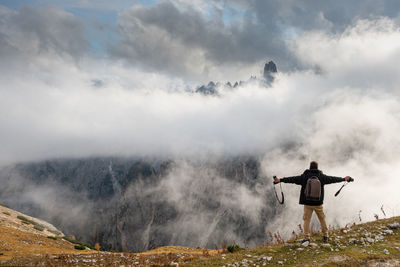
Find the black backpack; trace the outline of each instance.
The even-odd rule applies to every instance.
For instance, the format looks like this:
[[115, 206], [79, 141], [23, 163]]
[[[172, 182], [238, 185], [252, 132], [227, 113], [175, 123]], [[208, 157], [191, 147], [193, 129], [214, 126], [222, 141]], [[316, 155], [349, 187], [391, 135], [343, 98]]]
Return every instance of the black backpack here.
[[318, 177], [316, 176], [311, 176], [307, 181], [307, 182], [304, 193], [305, 193], [306, 200], [311, 201], [319, 201], [321, 197], [321, 183]]

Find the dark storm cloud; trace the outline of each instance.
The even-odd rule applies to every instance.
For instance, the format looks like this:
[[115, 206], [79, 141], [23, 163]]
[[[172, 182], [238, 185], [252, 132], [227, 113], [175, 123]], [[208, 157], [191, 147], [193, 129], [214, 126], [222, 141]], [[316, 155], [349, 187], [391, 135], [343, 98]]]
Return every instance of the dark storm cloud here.
[[209, 17], [199, 10], [187, 5], [183, 8], [175, 4], [166, 1], [150, 7], [137, 6], [126, 10], [119, 15], [119, 31], [122, 41], [111, 48], [111, 53], [139, 65], [152, 69], [167, 71], [174, 74], [203, 75], [214, 65], [239, 63], [250, 64], [268, 57], [280, 59], [286, 57], [286, 52], [281, 49], [282, 44], [279, 36], [271, 37], [271, 29], [266, 29], [253, 21], [253, 14], [245, 12], [243, 20], [229, 24], [224, 23], [222, 11], [217, 9]]
[[14, 59], [18, 58], [22, 59], [31, 60], [38, 56], [43, 57], [49, 54], [55, 54], [61, 56], [67, 55], [76, 58], [82, 55], [88, 48], [88, 43], [84, 36], [84, 29], [83, 25], [77, 18], [55, 6], [47, 6], [33, 7], [27, 5], [22, 7], [17, 12], [0, 5], [0, 55], [3, 60], [9, 58]]
[[[270, 25], [272, 20], [280, 23], [285, 26], [292, 27], [302, 30], [312, 30], [324, 28], [325, 30], [330, 29], [334, 31], [341, 31], [352, 23], [357, 19], [376, 18], [382, 16], [393, 18], [398, 16], [400, 6], [400, 2], [391, 0], [381, 1], [363, 0], [347, 1], [343, 0], [333, 1], [304, 0], [294, 1], [265, 1], [257, 0], [248, 5], [248, 9], [255, 13], [260, 23]], [[242, 4], [246, 3], [248, 1], [243, 1]]]
[[305, 31], [316, 30], [322, 30], [334, 33], [340, 32], [359, 19], [375, 19], [382, 16], [397, 18], [400, 5], [399, 1], [346, 1], [342, 0], [336, 1], [265, 1], [261, 0], [245, 1], [213, 1], [209, 2], [199, 1], [204, 4], [182, 0], [173, 2], [163, 1], [155, 5], [146, 7], [138, 6], [123, 11], [119, 16], [119, 33], [122, 41], [111, 48], [111, 54], [118, 57], [123, 58], [134, 64], [154, 70], [164, 71], [177, 75], [201, 76], [208, 75], [213, 66], [220, 66], [250, 64], [267, 59], [272, 59], [278, 62], [281, 70], [287, 70], [304, 67], [291, 52], [289, 45], [291, 40]]

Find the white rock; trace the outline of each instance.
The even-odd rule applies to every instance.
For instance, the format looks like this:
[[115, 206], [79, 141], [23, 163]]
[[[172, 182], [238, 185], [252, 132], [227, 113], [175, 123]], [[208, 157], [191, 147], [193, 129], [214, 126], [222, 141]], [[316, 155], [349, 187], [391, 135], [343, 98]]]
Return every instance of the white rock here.
[[303, 251], [305, 249], [303, 248], [297, 248], [298, 251]]
[[383, 234], [388, 235], [389, 235], [393, 234], [393, 230], [387, 229], [388, 230], [384, 230], [383, 233]]
[[310, 243], [309, 245], [314, 248], [318, 247], [319, 246], [315, 243]]
[[321, 246], [324, 248], [329, 248], [332, 246], [329, 244], [322, 244]]
[[303, 247], [308, 247], [310, 242], [308, 241], [304, 242], [301, 244]]
[[369, 237], [367, 237], [366, 240], [368, 243], [374, 243], [375, 241], [375, 240]]
[[266, 259], [267, 261], [271, 261], [272, 259], [272, 257], [271, 256], [267, 256]]
[[382, 251], [387, 255], [389, 255], [390, 254], [388, 250], [386, 248]]
[[394, 222], [394, 223], [388, 225], [389, 228], [392, 229], [396, 229], [400, 228], [400, 224], [398, 222]]

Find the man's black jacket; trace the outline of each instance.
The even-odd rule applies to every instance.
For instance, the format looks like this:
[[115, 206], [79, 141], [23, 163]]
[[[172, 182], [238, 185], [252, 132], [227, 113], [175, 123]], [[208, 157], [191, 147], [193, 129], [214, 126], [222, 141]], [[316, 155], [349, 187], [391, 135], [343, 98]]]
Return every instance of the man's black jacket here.
[[[299, 176], [297, 176], [281, 178], [280, 181], [286, 183], [292, 183], [296, 184], [301, 185], [301, 188], [299, 204], [306, 205], [316, 206], [321, 205], [323, 204], [324, 196], [324, 185], [327, 184], [336, 183], [340, 182], [345, 181], [345, 179], [340, 177], [328, 176], [324, 174], [320, 170], [316, 169], [307, 169], [309, 170], [305, 170], [303, 174]], [[321, 185], [321, 197], [320, 201], [312, 201], [306, 200], [305, 193], [305, 189], [307, 182], [308, 179], [313, 176], [317, 176], [319, 178]]]

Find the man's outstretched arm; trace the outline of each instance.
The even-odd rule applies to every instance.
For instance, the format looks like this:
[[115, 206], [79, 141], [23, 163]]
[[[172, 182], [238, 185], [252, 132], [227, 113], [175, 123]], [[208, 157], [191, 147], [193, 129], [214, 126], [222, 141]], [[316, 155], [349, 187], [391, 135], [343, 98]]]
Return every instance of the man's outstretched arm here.
[[301, 182], [301, 176], [292, 176], [292, 177], [276, 178], [275, 176], [274, 181], [277, 183], [281, 182], [286, 183], [290, 183], [299, 184], [300, 186]]
[[325, 179], [324, 184], [338, 183], [340, 182], [347, 181], [347, 183], [350, 179], [350, 176], [347, 176], [343, 178], [341, 177], [329, 176], [325, 176]]

